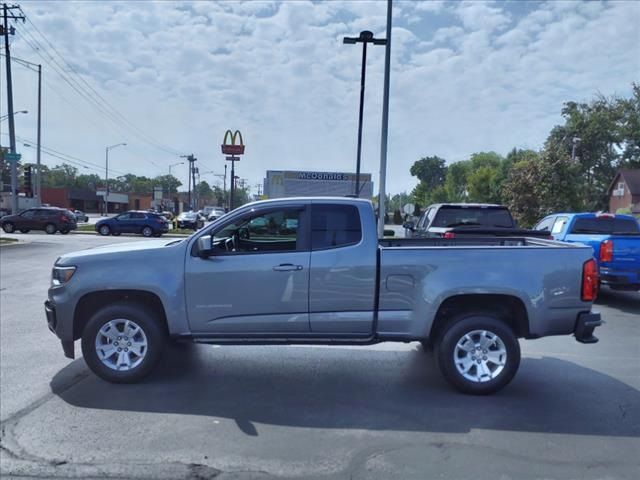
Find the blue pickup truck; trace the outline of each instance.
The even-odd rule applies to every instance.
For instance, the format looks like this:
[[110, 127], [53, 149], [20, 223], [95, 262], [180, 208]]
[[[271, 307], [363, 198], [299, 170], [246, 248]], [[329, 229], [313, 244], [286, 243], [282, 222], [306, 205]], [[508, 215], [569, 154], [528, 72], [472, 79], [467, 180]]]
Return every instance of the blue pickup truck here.
[[617, 215], [605, 213], [558, 213], [548, 216], [541, 220], [534, 228], [541, 231], [548, 231], [555, 240], [590, 245], [593, 249], [595, 258], [598, 262], [601, 283], [614, 289], [640, 291], [640, 224], [632, 215]]

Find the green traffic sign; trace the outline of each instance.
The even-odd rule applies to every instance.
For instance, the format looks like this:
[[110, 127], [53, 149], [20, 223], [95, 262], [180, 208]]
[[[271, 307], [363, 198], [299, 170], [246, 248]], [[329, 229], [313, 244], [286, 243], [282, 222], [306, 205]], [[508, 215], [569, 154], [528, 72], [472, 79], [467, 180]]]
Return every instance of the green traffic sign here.
[[6, 160], [11, 162], [12, 161], [19, 161], [21, 158], [21, 154], [15, 153], [5, 153], [5, 155], [4, 155]]

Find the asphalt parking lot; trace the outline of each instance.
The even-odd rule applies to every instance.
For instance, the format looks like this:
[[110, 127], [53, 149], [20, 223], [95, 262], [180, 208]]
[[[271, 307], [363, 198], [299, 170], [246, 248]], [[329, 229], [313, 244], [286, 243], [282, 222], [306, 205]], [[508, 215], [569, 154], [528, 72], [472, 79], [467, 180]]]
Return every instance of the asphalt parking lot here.
[[430, 356], [417, 344], [383, 344], [367, 347], [240, 347], [184, 346], [167, 351], [160, 368], [145, 382], [137, 385], [110, 385], [90, 374], [82, 358], [71, 361], [64, 357], [59, 342], [47, 329], [43, 309], [51, 265], [61, 253], [115, 242], [146, 241], [140, 237], [102, 237], [91, 235], [47, 235], [37, 233], [15, 236], [25, 243], [0, 247], [0, 412], [1, 432], [0, 473], [1, 477], [68, 478], [324, 478], [384, 479], [465, 478], [486, 479], [556, 478], [561, 479], [638, 478], [640, 459], [640, 294], [603, 291], [597, 306], [607, 323], [595, 333], [602, 340], [596, 345], [583, 345], [566, 336], [522, 342], [523, 362], [513, 384], [492, 397], [471, 397], [456, 393], [441, 379]]

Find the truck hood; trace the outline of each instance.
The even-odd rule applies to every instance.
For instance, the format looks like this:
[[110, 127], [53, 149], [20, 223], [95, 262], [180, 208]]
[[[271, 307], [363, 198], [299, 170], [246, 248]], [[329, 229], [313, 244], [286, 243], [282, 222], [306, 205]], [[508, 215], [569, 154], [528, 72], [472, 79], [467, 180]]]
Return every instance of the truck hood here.
[[185, 240], [167, 239], [159, 239], [134, 242], [121, 243], [95, 247], [62, 255], [55, 263], [59, 265], [65, 265], [77, 263], [79, 261], [85, 262], [100, 258], [101, 259], [113, 256], [120, 258], [124, 255], [140, 256], [153, 254], [154, 257], [166, 251], [168, 256], [175, 252], [174, 247], [186, 244]]

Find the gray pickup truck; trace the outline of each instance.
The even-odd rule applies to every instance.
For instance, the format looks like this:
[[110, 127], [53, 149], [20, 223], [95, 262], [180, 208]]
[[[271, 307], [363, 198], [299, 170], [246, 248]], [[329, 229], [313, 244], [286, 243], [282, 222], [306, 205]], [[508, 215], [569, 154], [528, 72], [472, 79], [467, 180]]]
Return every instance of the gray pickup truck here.
[[601, 324], [600, 314], [590, 311], [598, 288], [597, 268], [590, 247], [541, 239], [510, 237], [378, 240], [372, 203], [354, 198], [296, 198], [255, 202], [231, 212], [184, 240], [152, 240], [96, 248], [64, 255], [55, 262], [45, 308], [49, 327], [61, 340], [65, 356], [74, 359], [74, 341], [79, 339], [87, 366], [100, 377], [111, 382], [133, 382], [142, 379], [156, 364], [167, 342], [189, 341], [213, 344], [304, 344], [367, 345], [386, 341], [405, 342], [418, 341], [433, 349], [442, 374], [454, 386], [465, 393], [486, 394], [499, 390], [512, 379], [520, 364], [519, 338], [532, 339], [552, 335], [574, 335], [579, 342], [594, 343], [593, 329]]

